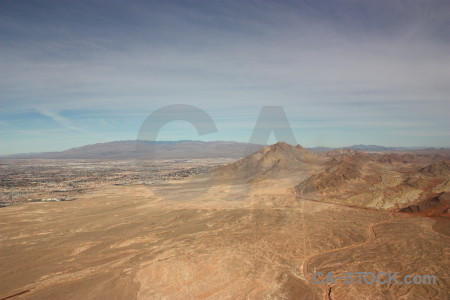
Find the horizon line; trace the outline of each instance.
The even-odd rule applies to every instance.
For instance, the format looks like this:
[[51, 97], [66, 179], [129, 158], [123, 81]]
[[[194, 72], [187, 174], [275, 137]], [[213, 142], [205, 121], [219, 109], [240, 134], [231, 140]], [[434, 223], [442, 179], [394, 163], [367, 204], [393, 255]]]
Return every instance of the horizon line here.
[[[0, 158], [7, 158], [12, 156], [27, 155], [37, 154], [52, 153], [59, 153], [88, 146], [92, 146], [100, 144], [105, 144], [119, 142], [127, 142], [134, 143], [140, 141], [145, 142], [168, 143], [193, 142], [210, 143], [225, 142], [234, 143], [249, 144], [253, 143], [239, 141], [229, 140], [216, 140], [212, 141], [194, 140], [160, 140], [156, 141], [146, 140], [137, 140], [114, 140], [106, 142], [101, 142], [89, 144], [85, 144], [80, 146], [73, 147], [62, 150], [53, 150], [34, 152], [22, 152], [2, 154], [0, 152]], [[432, 149], [450, 149], [450, 146], [390, 146], [375, 144], [352, 144], [354, 145], [340, 146], [334, 146], [336, 147], [319, 145], [320, 146], [309, 146], [303, 148], [310, 149], [325, 148], [330, 150], [339, 149], [343, 149], [360, 146], [371, 147], [379, 147], [390, 149], [388, 148], [395, 149], [415, 150]], [[265, 145], [261, 144], [255, 144], [253, 145], [268, 146], [273, 145], [279, 142], [285, 142], [283, 141], [277, 141], [277, 142]], [[298, 143], [296, 144], [303, 147], [303, 144]], [[289, 144], [292, 146], [297, 146], [295, 145]]]

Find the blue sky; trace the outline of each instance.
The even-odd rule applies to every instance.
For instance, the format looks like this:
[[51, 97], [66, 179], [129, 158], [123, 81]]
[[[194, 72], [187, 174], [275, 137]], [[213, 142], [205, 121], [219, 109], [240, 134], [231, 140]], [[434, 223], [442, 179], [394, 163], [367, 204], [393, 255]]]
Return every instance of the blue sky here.
[[158, 140], [196, 139], [248, 141], [262, 106], [280, 105], [284, 108], [298, 142], [305, 146], [343, 146], [362, 143], [392, 146], [450, 146], [450, 1], [133, 1], [25, 1], [0, 1], [0, 154], [62, 150], [91, 143], [135, 139], [145, 118], [154, 111], [168, 104], [187, 104], [197, 106], [209, 114], [216, 123], [218, 132], [198, 137], [193, 127], [181, 121], [170, 123], [159, 133]]

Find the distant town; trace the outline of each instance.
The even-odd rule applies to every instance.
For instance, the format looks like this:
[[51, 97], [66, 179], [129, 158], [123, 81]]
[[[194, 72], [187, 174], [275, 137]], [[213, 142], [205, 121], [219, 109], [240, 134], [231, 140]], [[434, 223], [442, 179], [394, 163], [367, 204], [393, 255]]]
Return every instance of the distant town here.
[[70, 160], [32, 159], [3, 159], [0, 163], [0, 207], [29, 202], [50, 201], [68, 201], [75, 200], [77, 196], [97, 187], [111, 185], [150, 184], [166, 180], [179, 180], [193, 175], [207, 173], [213, 168], [223, 164], [229, 163], [233, 159], [221, 158], [209, 158], [205, 159], [186, 159], [141, 161], [131, 160], [80, 160], [74, 159]]

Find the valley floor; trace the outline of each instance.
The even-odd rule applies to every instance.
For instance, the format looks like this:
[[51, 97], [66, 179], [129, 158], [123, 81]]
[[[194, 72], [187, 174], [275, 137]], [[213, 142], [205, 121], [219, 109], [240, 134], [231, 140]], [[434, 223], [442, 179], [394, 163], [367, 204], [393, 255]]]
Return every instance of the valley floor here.
[[[139, 185], [101, 187], [71, 202], [29, 203], [0, 209], [0, 299], [241, 299], [245, 298], [268, 299], [447, 299], [450, 288], [450, 241], [447, 219], [436, 219], [375, 211], [298, 199], [293, 190], [283, 185], [245, 192], [245, 187], [236, 187], [231, 191], [224, 185], [213, 185], [206, 191], [197, 190], [195, 185], [189, 188], [176, 183], [165, 183], [160, 185], [147, 186]], [[347, 272], [397, 272], [402, 276], [410, 274], [431, 274], [437, 276], [437, 283], [416, 285], [347, 284], [342, 281], [320, 285], [314, 281], [314, 272], [342, 276]], [[187, 197], [197, 192], [199, 197]]]

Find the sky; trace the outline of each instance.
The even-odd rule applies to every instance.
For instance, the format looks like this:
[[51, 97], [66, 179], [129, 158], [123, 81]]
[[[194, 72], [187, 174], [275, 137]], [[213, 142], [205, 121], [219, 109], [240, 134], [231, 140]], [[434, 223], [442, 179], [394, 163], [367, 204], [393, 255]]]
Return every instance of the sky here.
[[0, 5], [0, 155], [6, 154], [63, 150], [92, 143], [136, 139], [144, 120], [154, 112], [168, 105], [181, 104], [191, 105], [205, 112], [215, 123], [217, 131], [199, 136], [192, 125], [184, 121], [170, 121], [159, 131], [158, 140], [249, 141], [263, 106], [282, 106], [298, 143], [307, 147], [320, 146], [337, 147], [358, 144], [374, 144], [388, 146], [413, 146], [450, 147], [450, 1], [251, 1], [110, 1], [23, 1], [1, 0]]

